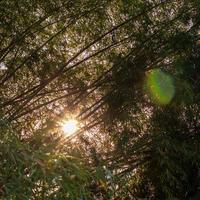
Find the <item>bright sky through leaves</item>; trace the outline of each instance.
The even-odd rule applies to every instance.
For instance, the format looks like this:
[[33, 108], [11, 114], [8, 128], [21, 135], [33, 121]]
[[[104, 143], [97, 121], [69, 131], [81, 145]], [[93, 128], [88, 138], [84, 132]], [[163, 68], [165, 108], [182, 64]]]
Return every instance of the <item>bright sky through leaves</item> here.
[[70, 135], [74, 134], [78, 129], [78, 124], [77, 120], [73, 119], [68, 119], [70, 120], [66, 120], [61, 123], [61, 126], [64, 133], [69, 136]]

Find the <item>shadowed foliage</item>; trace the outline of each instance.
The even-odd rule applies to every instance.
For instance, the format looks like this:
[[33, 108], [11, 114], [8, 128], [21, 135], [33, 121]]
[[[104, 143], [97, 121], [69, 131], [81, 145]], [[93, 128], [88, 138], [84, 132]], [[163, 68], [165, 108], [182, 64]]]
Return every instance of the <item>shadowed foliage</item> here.
[[[35, 199], [59, 199], [79, 200], [94, 199], [99, 200], [154, 199], [164, 199], [196, 200], [200, 198], [200, 138], [199, 134], [200, 126], [200, 74], [200, 7], [199, 0], [167, 0], [163, 1], [155, 0], [100, 0], [59, 0], [55, 1], [37, 0], [1, 0], [0, 5], [0, 157], [0, 198], [8, 200]], [[64, 135], [60, 123], [71, 116], [79, 122], [79, 130], [68, 137]]]

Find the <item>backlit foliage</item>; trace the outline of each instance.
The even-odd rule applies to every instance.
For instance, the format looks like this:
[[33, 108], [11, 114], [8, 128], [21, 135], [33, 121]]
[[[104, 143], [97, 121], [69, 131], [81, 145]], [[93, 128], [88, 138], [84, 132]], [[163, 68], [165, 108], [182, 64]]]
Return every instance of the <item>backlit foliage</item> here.
[[[199, 199], [200, 141], [199, 134], [200, 120], [199, 116], [200, 88], [199, 63], [200, 57], [200, 7], [199, 0], [144, 0], [76, 0], [59, 0], [55, 1], [39, 0], [1, 0], [0, 5], [0, 157], [0, 198], [8, 200], [20, 199], [67, 199], [71, 200], [90, 199], [109, 199], [113, 200], [138, 199]], [[77, 123], [81, 125], [72, 135], [66, 137], [59, 123], [73, 115], [76, 117]]]

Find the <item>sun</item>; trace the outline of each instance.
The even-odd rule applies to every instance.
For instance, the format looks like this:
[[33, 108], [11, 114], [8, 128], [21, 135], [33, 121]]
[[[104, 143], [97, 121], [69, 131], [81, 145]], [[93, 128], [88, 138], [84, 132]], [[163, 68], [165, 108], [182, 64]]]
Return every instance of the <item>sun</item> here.
[[70, 135], [74, 134], [78, 129], [78, 121], [74, 119], [68, 119], [70, 120], [66, 120], [61, 123], [61, 127], [64, 133], [69, 136]]

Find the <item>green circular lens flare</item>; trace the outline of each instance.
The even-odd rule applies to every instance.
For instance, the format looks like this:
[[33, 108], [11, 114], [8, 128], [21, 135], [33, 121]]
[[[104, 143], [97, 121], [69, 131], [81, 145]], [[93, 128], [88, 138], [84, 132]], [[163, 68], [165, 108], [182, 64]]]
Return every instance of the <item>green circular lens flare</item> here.
[[175, 91], [174, 83], [173, 78], [169, 75], [165, 73], [158, 69], [154, 69], [156, 70], [153, 70], [147, 74], [147, 81], [146, 83], [147, 89], [151, 97], [156, 103], [164, 105], [169, 104], [173, 97], [174, 97]]

